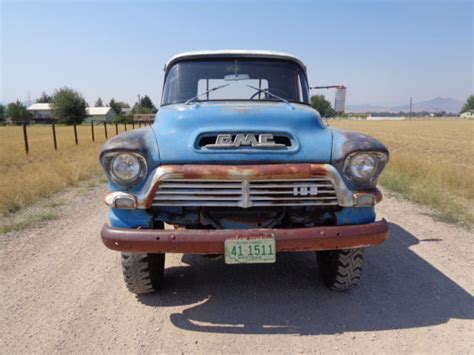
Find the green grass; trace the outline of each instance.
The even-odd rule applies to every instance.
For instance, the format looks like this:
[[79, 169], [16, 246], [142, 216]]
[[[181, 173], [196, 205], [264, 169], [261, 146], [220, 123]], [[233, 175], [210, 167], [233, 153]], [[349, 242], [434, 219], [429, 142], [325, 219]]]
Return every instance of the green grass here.
[[8, 221], [1, 225], [0, 226], [0, 234], [9, 233], [9, 232], [18, 231], [32, 227], [36, 226], [40, 226], [46, 222], [57, 219], [58, 217], [57, 215], [51, 212], [42, 212], [35, 214], [26, 219], [23, 219], [19, 221]]

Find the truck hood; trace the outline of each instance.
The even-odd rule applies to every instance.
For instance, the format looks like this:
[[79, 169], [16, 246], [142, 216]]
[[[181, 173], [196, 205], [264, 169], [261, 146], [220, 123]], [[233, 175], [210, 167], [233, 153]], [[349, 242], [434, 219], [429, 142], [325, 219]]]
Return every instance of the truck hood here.
[[[205, 103], [188, 105], [182, 104], [162, 106], [157, 114], [153, 128], [158, 143], [160, 160], [161, 164], [235, 164], [309, 162], [320, 163], [329, 163], [331, 158], [332, 136], [331, 131], [323, 124], [317, 112], [308, 106], [300, 104], [291, 104], [270, 102], [264, 103]], [[215, 137], [219, 134], [246, 134], [256, 135], [269, 133], [281, 137], [287, 137], [291, 143], [286, 147], [277, 149], [243, 146], [237, 148], [211, 149], [202, 146], [201, 142], [204, 136], [210, 144], [215, 143]]]

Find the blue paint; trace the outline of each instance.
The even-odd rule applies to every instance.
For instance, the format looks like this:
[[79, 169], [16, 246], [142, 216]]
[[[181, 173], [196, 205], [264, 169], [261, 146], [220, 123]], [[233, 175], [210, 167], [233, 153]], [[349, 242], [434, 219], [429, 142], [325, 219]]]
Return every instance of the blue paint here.
[[337, 221], [338, 225], [363, 224], [374, 222], [376, 216], [374, 207], [347, 207], [336, 213]]
[[[188, 163], [201, 164], [300, 163], [328, 163], [331, 158], [332, 135], [330, 129], [323, 125], [318, 113], [309, 106], [301, 104], [269, 103], [227, 102], [223, 103], [213, 102], [187, 105], [181, 104], [162, 106], [157, 114], [153, 127], [157, 140], [162, 164], [184, 164]], [[295, 148], [284, 150], [247, 149], [236, 149], [216, 150], [196, 149], [196, 142], [198, 137], [209, 132], [214, 133], [283, 133], [293, 137], [296, 141]]]
[[118, 228], [136, 228], [140, 227], [145, 228], [151, 228], [152, 216], [145, 211], [141, 209], [131, 210], [125, 210], [110, 208], [110, 212], [109, 217], [111, 226]]
[[[229, 164], [308, 163], [331, 163], [341, 171], [344, 158], [351, 149], [374, 150], [385, 148], [381, 143], [369, 137], [328, 128], [322, 123], [319, 114], [312, 108], [303, 104], [266, 103], [228, 102], [224, 103], [213, 102], [187, 105], [181, 104], [162, 106], [156, 117], [154, 125], [144, 137], [142, 149], [147, 153], [148, 174], [144, 181], [136, 186], [126, 189], [110, 181], [108, 191], [126, 191], [137, 193], [144, 189], [153, 175], [154, 170], [162, 164]], [[291, 149], [279, 150], [271, 150], [247, 148], [242, 149], [209, 150], [196, 147], [197, 138], [203, 135], [221, 133], [278, 133], [290, 136], [294, 143]], [[123, 228], [150, 228], [153, 217], [144, 210], [128, 210], [110, 209], [110, 221], [112, 226]], [[343, 209], [336, 213], [337, 225], [369, 223], [375, 221], [375, 212], [373, 207], [353, 208]], [[350, 181], [344, 178], [349, 188], [354, 189]], [[170, 213], [174, 207], [169, 207]]]
[[[113, 227], [122, 228], [136, 228], [140, 227], [145, 228], [150, 228], [153, 217], [144, 210], [136, 209], [138, 210], [126, 210], [114, 209], [110, 208], [110, 222]], [[374, 222], [376, 216], [374, 207], [347, 207], [336, 213], [337, 224], [340, 225], [364, 224]], [[168, 208], [162, 207], [162, 210], [172, 212], [176, 210], [172, 207]]]

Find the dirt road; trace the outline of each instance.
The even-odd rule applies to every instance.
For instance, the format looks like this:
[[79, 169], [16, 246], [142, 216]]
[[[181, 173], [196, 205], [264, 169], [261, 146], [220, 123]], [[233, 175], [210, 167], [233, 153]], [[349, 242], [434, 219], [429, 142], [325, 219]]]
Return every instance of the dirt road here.
[[168, 255], [166, 263], [166, 285], [161, 294], [136, 297], [128, 292], [123, 284], [119, 263], [119, 254], [108, 250], [101, 243], [98, 233], [108, 214], [102, 201], [104, 186], [90, 188], [79, 196], [69, 197], [66, 205], [58, 208], [62, 217], [42, 227], [0, 237], [1, 303], [0, 314], [0, 353], [35, 352], [88, 352], [245, 353], [356, 352], [372, 353], [397, 352], [474, 353], [473, 252], [472, 233], [431, 219], [422, 208], [393, 198], [386, 198], [378, 209], [379, 216], [391, 221], [391, 237], [385, 244], [366, 250], [364, 272], [360, 287], [349, 293], [335, 293], [327, 290], [318, 278], [315, 257], [312, 253], [279, 255], [276, 265], [227, 266], [222, 262], [194, 256]]

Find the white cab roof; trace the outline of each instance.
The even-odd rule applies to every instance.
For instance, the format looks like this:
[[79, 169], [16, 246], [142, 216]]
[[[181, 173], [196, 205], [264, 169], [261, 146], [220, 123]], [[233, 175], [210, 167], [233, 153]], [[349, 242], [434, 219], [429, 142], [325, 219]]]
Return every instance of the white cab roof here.
[[306, 68], [302, 61], [298, 58], [290, 54], [281, 52], [258, 50], [205, 50], [201, 51], [194, 51], [181, 53], [174, 56], [166, 63], [164, 70], [166, 71], [170, 66], [172, 64], [177, 61], [189, 59], [204, 58], [223, 58], [227, 57], [260, 58], [268, 58], [288, 60], [294, 61], [298, 64], [306, 71]]

